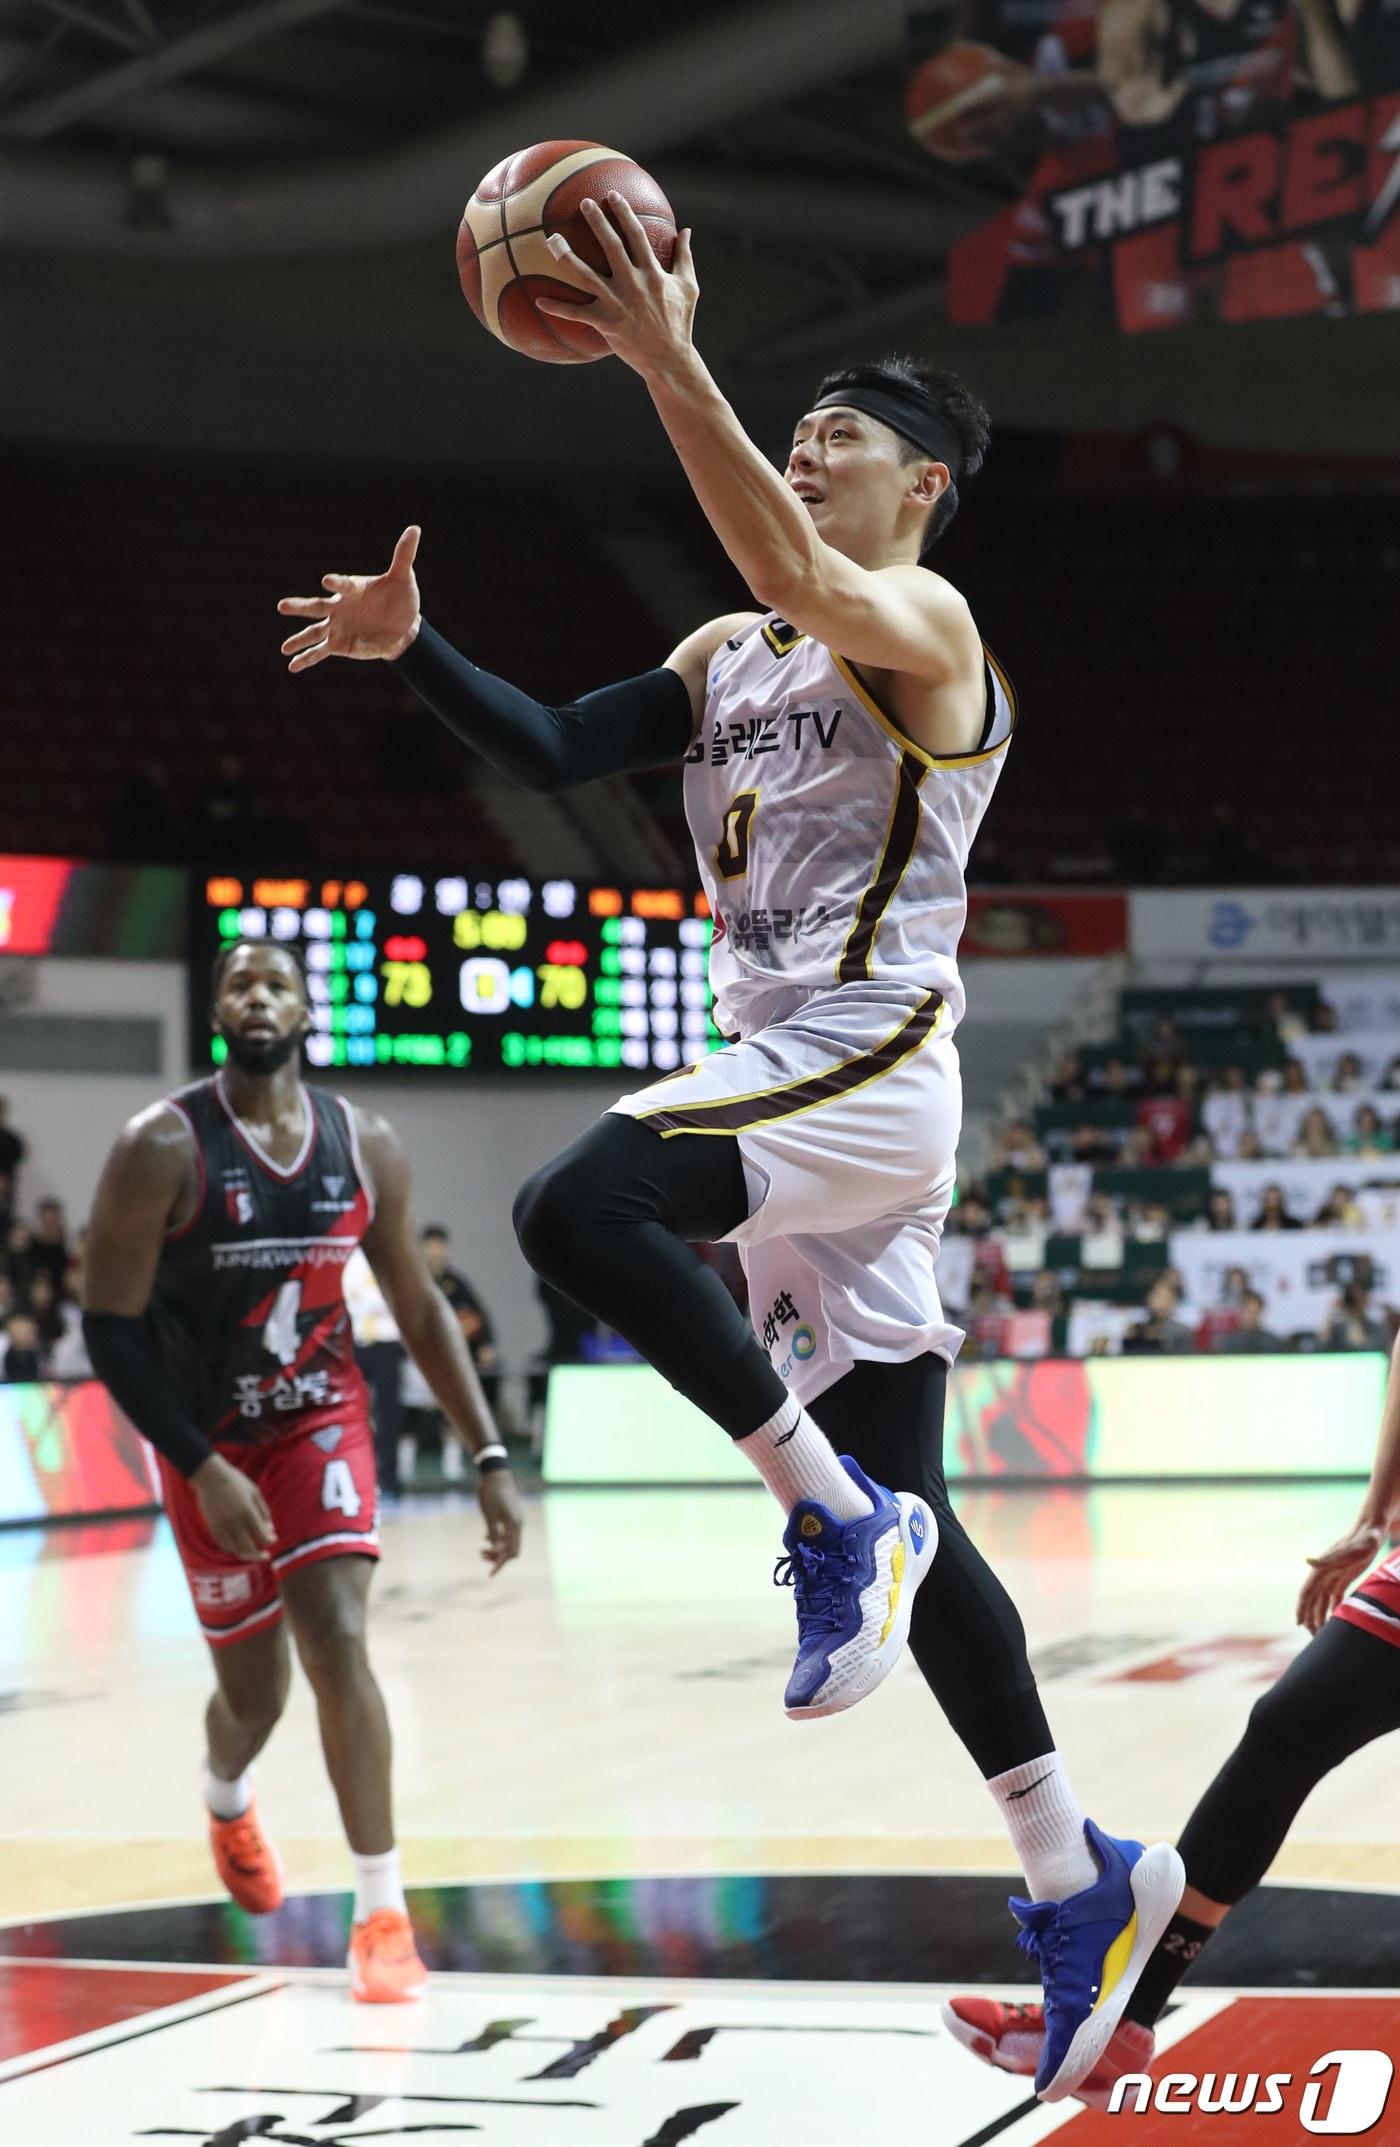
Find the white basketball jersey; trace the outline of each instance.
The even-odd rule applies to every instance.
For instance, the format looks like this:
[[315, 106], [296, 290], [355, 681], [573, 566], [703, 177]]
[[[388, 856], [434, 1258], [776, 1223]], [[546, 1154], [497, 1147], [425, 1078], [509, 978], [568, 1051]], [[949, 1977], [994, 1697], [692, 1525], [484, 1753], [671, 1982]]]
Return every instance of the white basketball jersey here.
[[1016, 718], [1013, 690], [990, 654], [986, 656], [986, 718], [977, 750], [937, 759], [903, 737], [847, 662], [771, 613], [725, 643], [711, 664], [702, 726], [684, 768], [685, 810], [716, 926], [709, 964], [718, 1025], [725, 1034], [749, 1036], [837, 984], [867, 982], [942, 993], [947, 1008], [939, 1032], [947, 1035], [964, 1010], [956, 956], [966, 913], [965, 869], [969, 851], [996, 782]]

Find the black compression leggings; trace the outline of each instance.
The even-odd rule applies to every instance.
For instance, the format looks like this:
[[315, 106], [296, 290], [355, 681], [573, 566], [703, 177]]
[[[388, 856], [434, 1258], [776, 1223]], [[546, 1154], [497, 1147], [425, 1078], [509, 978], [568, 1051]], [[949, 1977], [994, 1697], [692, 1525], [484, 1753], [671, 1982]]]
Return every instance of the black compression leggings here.
[[1214, 1902], [1233, 1906], [1263, 1880], [1307, 1796], [1328, 1773], [1359, 1749], [1400, 1727], [1400, 1649], [1346, 1621], [1330, 1620], [1251, 1711], [1245, 1735], [1194, 1809], [1179, 1842], [1189, 1884]]
[[[691, 1242], [720, 1240], [749, 1214], [747, 1188], [736, 1140], [685, 1133], [668, 1140], [636, 1120], [611, 1113], [524, 1186], [514, 1207], [517, 1235], [531, 1266], [557, 1289], [622, 1335], [678, 1389], [736, 1438], [747, 1436], [782, 1408], [788, 1391], [724, 1285], [691, 1249]], [[952, 1513], [943, 1474], [942, 1444], [947, 1368], [941, 1359], [925, 1355], [906, 1364], [857, 1364], [814, 1404], [811, 1412], [839, 1452], [850, 1453], [876, 1482], [919, 1492], [933, 1505], [940, 1530], [939, 1553], [915, 1600], [910, 1649], [951, 1724], [987, 1778], [1043, 1756], [1053, 1744], [1027, 1658], [1024, 1630], [1014, 1605]]]

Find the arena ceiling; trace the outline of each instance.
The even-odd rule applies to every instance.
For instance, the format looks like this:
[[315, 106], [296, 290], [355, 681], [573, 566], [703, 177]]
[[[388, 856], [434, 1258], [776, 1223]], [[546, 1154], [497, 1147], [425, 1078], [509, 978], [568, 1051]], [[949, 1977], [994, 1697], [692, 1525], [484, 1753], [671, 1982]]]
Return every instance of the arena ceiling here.
[[488, 0], [216, 0], [0, 0], [0, 248], [195, 264], [324, 258], [428, 241], [450, 228], [472, 183], [502, 155], [533, 140], [579, 135], [613, 142], [649, 163], [689, 221], [751, 255], [801, 252], [803, 291], [775, 276], [773, 305], [744, 323], [754, 363], [782, 365], [820, 354], [836, 298], [848, 333], [883, 333], [937, 302], [948, 244], [988, 209], [988, 196], [930, 163], [905, 134], [901, 114], [907, 0], [771, 0], [757, 6], [690, 0], [682, 15], [638, 0], [582, 8], [573, 0], [523, 0], [506, 10]]

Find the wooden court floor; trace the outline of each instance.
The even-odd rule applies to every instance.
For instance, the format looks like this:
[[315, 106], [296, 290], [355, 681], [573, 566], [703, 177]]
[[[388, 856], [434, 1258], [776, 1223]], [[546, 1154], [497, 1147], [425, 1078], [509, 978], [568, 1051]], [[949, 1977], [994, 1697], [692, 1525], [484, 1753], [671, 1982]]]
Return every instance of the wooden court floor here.
[[[410, 1505], [385, 1521], [373, 1650], [395, 1725], [399, 1832], [410, 1882], [732, 1873], [1006, 1873], [1012, 1862], [981, 1784], [907, 1659], [875, 1699], [834, 1722], [795, 1726], [780, 1711], [792, 1635], [791, 1597], [770, 1585], [780, 1519], [763, 1491], [553, 1492], [531, 1504], [525, 1557], [494, 1583], [478, 1574], [476, 1515], [468, 1502]], [[1329, 1543], [1354, 1513], [1355, 1488], [970, 1492], [960, 1511], [1022, 1607], [1052, 1722], [1090, 1811], [1114, 1832], [1172, 1838], [1241, 1729], [1250, 1704], [1300, 1641], [1292, 1616], [1305, 1553]], [[5, 1754], [0, 1802], [0, 1922], [127, 1902], [171, 1901], [212, 1892], [197, 1784], [208, 1670], [167, 1530], [160, 1523], [79, 1540], [54, 1531], [0, 1534], [0, 1696]], [[1400, 1822], [1393, 1795], [1396, 1750], [1388, 1741], [1362, 1754], [1315, 1792], [1274, 1877], [1382, 1888], [1400, 1886]], [[349, 1873], [302, 1683], [258, 1773], [258, 1799], [298, 1892], [344, 1886]]]

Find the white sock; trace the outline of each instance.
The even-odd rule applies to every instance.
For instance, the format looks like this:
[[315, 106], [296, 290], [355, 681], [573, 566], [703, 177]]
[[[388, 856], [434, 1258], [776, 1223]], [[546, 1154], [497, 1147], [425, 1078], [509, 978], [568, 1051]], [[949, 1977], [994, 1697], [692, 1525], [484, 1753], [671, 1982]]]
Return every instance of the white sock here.
[[749, 1435], [735, 1441], [738, 1450], [747, 1457], [787, 1512], [806, 1499], [821, 1504], [839, 1520], [863, 1519], [874, 1510], [871, 1501], [848, 1476], [823, 1432], [794, 1396], [789, 1396], [775, 1416]]
[[252, 1800], [252, 1778], [249, 1770], [230, 1781], [217, 1777], [206, 1759], [202, 1772], [204, 1799], [211, 1813], [220, 1820], [229, 1821], [242, 1817], [250, 1807]]
[[1093, 1885], [1099, 1876], [1099, 1867], [1084, 1834], [1085, 1813], [1070, 1782], [1061, 1756], [1055, 1751], [989, 1780], [987, 1785], [1000, 1808], [1032, 1899], [1061, 1901]]
[[351, 1852], [355, 1875], [354, 1921], [360, 1924], [379, 1911], [392, 1910], [406, 1914], [406, 1901], [400, 1877], [400, 1853], [396, 1848], [378, 1855], [362, 1856]]

